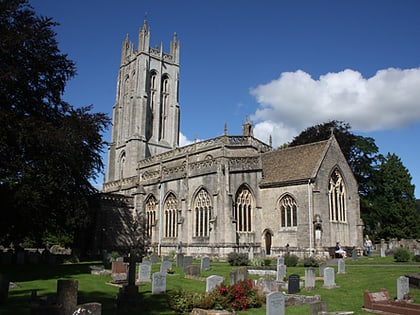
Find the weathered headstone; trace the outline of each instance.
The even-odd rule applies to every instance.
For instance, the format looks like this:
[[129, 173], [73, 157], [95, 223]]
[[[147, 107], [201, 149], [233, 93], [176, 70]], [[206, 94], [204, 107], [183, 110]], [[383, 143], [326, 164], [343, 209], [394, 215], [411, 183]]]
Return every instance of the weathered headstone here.
[[158, 257], [156, 254], [152, 254], [154, 255], [151, 255], [150, 259], [153, 265], [154, 264], [158, 263], [159, 258]]
[[185, 274], [191, 276], [198, 276], [200, 273], [200, 266], [196, 265], [190, 265], [185, 268]]
[[315, 289], [315, 269], [313, 268], [305, 268], [305, 289], [310, 290]]
[[201, 258], [201, 267], [200, 265], [201, 270], [206, 271], [210, 269], [210, 258], [206, 256]]
[[264, 258], [262, 259], [266, 258], [266, 252], [263, 248], [261, 251], [261, 258]]
[[286, 276], [286, 269], [287, 269], [286, 265], [282, 264], [278, 264], [277, 266], [276, 279], [278, 281], [284, 281], [284, 279]]
[[160, 272], [154, 272], [152, 278], [152, 294], [161, 294], [166, 292], [166, 273]]
[[327, 288], [332, 288], [336, 287], [335, 280], [334, 268], [328, 267], [324, 269], [324, 287]]
[[253, 247], [250, 247], [248, 253], [248, 259], [250, 260], [254, 259], [254, 251]]
[[111, 272], [114, 273], [127, 273], [128, 269], [127, 268], [127, 264], [122, 261], [116, 260], [118, 261], [113, 261], [112, 264]]
[[397, 280], [397, 300], [404, 300], [404, 296], [409, 293], [409, 278], [404, 276], [400, 276]]
[[212, 275], [206, 278], [206, 292], [210, 292], [214, 290], [215, 288], [223, 283], [224, 279], [223, 277], [216, 275]]
[[324, 301], [318, 301], [309, 304], [310, 308], [310, 315], [316, 315], [323, 314], [320, 312], [327, 312], [328, 310], [328, 303]]
[[152, 265], [149, 263], [144, 263], [144, 262], [139, 264], [138, 281], [141, 282], [151, 282], [151, 277]]
[[183, 271], [186, 272], [186, 268], [191, 265], [193, 264], [193, 257], [191, 256], [184, 256], [183, 259]]
[[239, 268], [230, 272], [230, 285], [233, 285], [240, 281], [244, 281], [248, 279], [248, 273], [247, 268]]
[[5, 274], [0, 274], [0, 305], [6, 303], [8, 296], [10, 281], [9, 276], [8, 276]]
[[297, 274], [290, 274], [288, 278], [288, 294], [295, 294], [299, 292], [300, 290], [300, 276]]
[[353, 249], [352, 252], [352, 260], [358, 260], [358, 251], [357, 249]]
[[169, 256], [162, 256], [162, 262], [165, 261], [170, 261], [170, 260]]
[[172, 263], [169, 261], [162, 261], [160, 267], [160, 272], [163, 272], [167, 273], [169, 269], [170, 271], [172, 268]]
[[269, 293], [266, 297], [266, 315], [284, 315], [285, 313], [285, 297], [283, 293], [281, 292], [271, 292], [273, 293]]
[[323, 262], [319, 264], [319, 275], [320, 277], [324, 277], [324, 271], [327, 266], [328, 265], [324, 262]]
[[179, 252], [176, 256], [176, 267], [183, 267], [183, 262], [184, 254], [180, 253]]
[[279, 286], [278, 282], [272, 279], [268, 278], [261, 278], [257, 280], [255, 286], [258, 288], [259, 292], [264, 293], [262, 294], [266, 295], [272, 292], [276, 292], [279, 291]]
[[277, 266], [280, 265], [284, 265], [284, 257], [282, 256], [278, 256], [277, 259]]
[[346, 273], [345, 268], [345, 263], [344, 258], [343, 260], [342, 258], [338, 260], [338, 272], [336, 273], [340, 274], [344, 274]]
[[77, 303], [78, 289], [78, 280], [70, 279], [63, 279], [57, 281], [57, 305], [61, 305], [61, 309], [59, 313], [61, 315], [72, 315], [76, 308]]

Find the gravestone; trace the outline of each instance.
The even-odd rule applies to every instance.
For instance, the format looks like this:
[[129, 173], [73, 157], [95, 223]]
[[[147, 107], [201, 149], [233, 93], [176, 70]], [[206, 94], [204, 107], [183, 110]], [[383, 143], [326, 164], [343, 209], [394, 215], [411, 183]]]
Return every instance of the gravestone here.
[[224, 279], [223, 277], [216, 275], [212, 275], [206, 278], [206, 292], [210, 292], [214, 290], [215, 288], [223, 283]]
[[300, 276], [297, 274], [290, 274], [288, 278], [288, 294], [297, 294], [300, 290]]
[[183, 267], [183, 262], [184, 254], [180, 253], [179, 252], [176, 256], [176, 267]]
[[57, 281], [57, 305], [61, 305], [61, 309], [59, 313], [61, 315], [72, 315], [76, 308], [77, 303], [78, 291], [78, 280], [70, 279], [63, 279]]
[[169, 261], [162, 261], [162, 262], [160, 266], [160, 272], [163, 272], [168, 273], [166, 272], [169, 272], [167, 271], [172, 269], [172, 263]]
[[158, 263], [159, 258], [156, 254], [152, 254], [154, 255], [151, 255], [150, 259], [153, 265], [154, 264]]
[[0, 305], [3, 304], [5, 304], [8, 298], [8, 296], [10, 281], [9, 276], [8, 276], [5, 274], [0, 274]]
[[127, 265], [127, 264], [122, 261], [117, 260], [112, 262], [111, 272], [114, 273], [127, 273], [128, 270]]
[[266, 295], [272, 292], [276, 292], [279, 291], [278, 288], [278, 284], [275, 280], [268, 278], [264, 277], [266, 278], [261, 278], [257, 280], [255, 286], [259, 289], [257, 290], [265, 295]]
[[279, 265], [277, 265], [276, 280], [279, 281], [284, 281], [284, 279], [286, 276], [286, 271], [287, 267], [285, 265], [281, 264]]
[[152, 278], [152, 294], [162, 294], [166, 292], [166, 273], [160, 272], [154, 272]]
[[266, 315], [284, 315], [285, 313], [285, 297], [283, 293], [281, 292], [271, 292], [273, 293], [269, 293], [266, 297]]
[[141, 282], [151, 282], [151, 275], [152, 267], [151, 263], [147, 263], [143, 262], [144, 263], [139, 264], [138, 281]]
[[265, 259], [266, 257], [266, 251], [263, 249], [262, 248], [261, 253], [260, 255], [262, 259]]
[[191, 276], [198, 276], [200, 273], [200, 266], [196, 265], [190, 265], [188, 266], [187, 266], [185, 270], [185, 274]]
[[193, 264], [193, 257], [191, 256], [184, 256], [183, 259], [183, 271], [186, 272], [186, 268], [191, 265]]
[[201, 267], [200, 265], [201, 270], [202, 270], [206, 271], [210, 269], [210, 258], [206, 256], [201, 258]]
[[397, 280], [397, 300], [404, 300], [404, 296], [409, 293], [409, 278], [404, 276], [400, 276]]
[[344, 274], [346, 273], [345, 270], [345, 263], [344, 258], [343, 260], [342, 258], [338, 260], [338, 272], [336, 273], [340, 274]]
[[309, 304], [310, 308], [310, 315], [318, 315], [322, 312], [327, 312], [328, 310], [328, 303], [324, 301], [318, 301]]
[[319, 264], [319, 275], [320, 277], [324, 277], [324, 271], [327, 266], [328, 265], [324, 262], [323, 262]]
[[313, 268], [305, 268], [305, 289], [310, 290], [315, 289], [315, 269]]
[[334, 268], [328, 267], [324, 269], [324, 283], [323, 287], [328, 288], [332, 288], [336, 287], [335, 280]]
[[278, 256], [277, 259], [277, 266], [280, 265], [284, 265], [284, 257], [282, 256]]
[[230, 285], [233, 285], [239, 282], [240, 281], [246, 281], [248, 278], [248, 272], [247, 268], [238, 268], [240, 269], [236, 269], [230, 272]]
[[357, 249], [353, 249], [352, 252], [352, 260], [358, 260], [358, 251]]
[[170, 261], [170, 260], [169, 256], [162, 256], [162, 262], [166, 261]]

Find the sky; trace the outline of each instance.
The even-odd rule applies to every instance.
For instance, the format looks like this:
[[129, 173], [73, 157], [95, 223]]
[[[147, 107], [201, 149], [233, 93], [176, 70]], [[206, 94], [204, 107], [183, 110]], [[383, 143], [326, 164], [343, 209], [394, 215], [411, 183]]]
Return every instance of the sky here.
[[[205, 0], [155, 1], [124, 0], [114, 1], [77, 0], [67, 1], [45, 0], [29, 0], [37, 14], [51, 18], [60, 24], [55, 29], [60, 50], [76, 63], [77, 75], [67, 83], [64, 99], [75, 107], [93, 104], [93, 111], [106, 113], [111, 117], [115, 100], [117, 76], [120, 64], [122, 43], [127, 34], [136, 47], [139, 30], [145, 19], [150, 29], [150, 43], [152, 47], [163, 45], [164, 51], [169, 53], [169, 45], [175, 32], [180, 43], [180, 106], [181, 110], [180, 145], [187, 145], [196, 139], [203, 140], [222, 135], [226, 123], [229, 135], [242, 135], [242, 122], [248, 118], [254, 125], [254, 136], [267, 143], [271, 134], [274, 147], [287, 143], [306, 128], [332, 120], [348, 122], [354, 134], [373, 138], [381, 154], [393, 153], [397, 155], [408, 170], [416, 187], [415, 196], [420, 199], [420, 167], [417, 161], [420, 154], [420, 80], [420, 1], [414, 0], [268, 0], [250, 1]], [[105, 141], [111, 141], [111, 129], [104, 134]], [[106, 165], [106, 152], [103, 156]]]

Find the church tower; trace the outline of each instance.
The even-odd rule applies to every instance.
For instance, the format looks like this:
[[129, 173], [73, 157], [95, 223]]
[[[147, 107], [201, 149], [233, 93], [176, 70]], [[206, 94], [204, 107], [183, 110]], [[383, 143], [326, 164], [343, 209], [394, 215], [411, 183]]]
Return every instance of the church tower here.
[[163, 52], [163, 45], [154, 48], [150, 47], [150, 29], [145, 21], [138, 34], [138, 49], [134, 50], [134, 45], [127, 36], [122, 46], [121, 64], [119, 70], [115, 103], [113, 109], [113, 117], [112, 138], [108, 154], [108, 168], [105, 183], [135, 176], [138, 161], [175, 148], [179, 146], [179, 122], [180, 116], [179, 95], [179, 55], [180, 45], [175, 33], [172, 40], [169, 53]]

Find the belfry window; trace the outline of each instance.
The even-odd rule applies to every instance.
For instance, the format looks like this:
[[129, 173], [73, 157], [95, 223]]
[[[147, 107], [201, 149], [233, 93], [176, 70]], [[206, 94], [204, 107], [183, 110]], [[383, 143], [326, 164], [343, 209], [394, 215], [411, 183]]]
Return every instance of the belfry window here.
[[280, 226], [283, 227], [296, 227], [297, 225], [297, 204], [294, 198], [293, 198], [289, 195], [285, 195], [287, 196], [282, 197], [279, 203], [280, 211]]
[[212, 208], [211, 198], [209, 194], [205, 189], [201, 189], [197, 195], [194, 202], [194, 217], [195, 215], [194, 223], [195, 227], [194, 228], [194, 235], [197, 237], [205, 237], [209, 236], [209, 224], [211, 216]]
[[177, 201], [176, 197], [172, 194], [170, 194], [166, 199], [164, 205], [164, 221], [165, 225], [164, 234], [165, 237], [176, 237], [178, 236], [177, 225]]
[[152, 196], [147, 199], [146, 204], [146, 225], [147, 237], [150, 238], [152, 237], [152, 228], [156, 223], [156, 212], [157, 204], [156, 199]]
[[331, 175], [329, 182], [328, 192], [329, 196], [329, 213], [330, 221], [341, 222], [347, 222], [346, 207], [346, 191], [344, 182], [340, 173], [336, 168]]
[[236, 222], [237, 232], [248, 232], [252, 231], [252, 220], [253, 198], [251, 192], [247, 188], [243, 187], [239, 192], [236, 199], [235, 206], [235, 216]]

